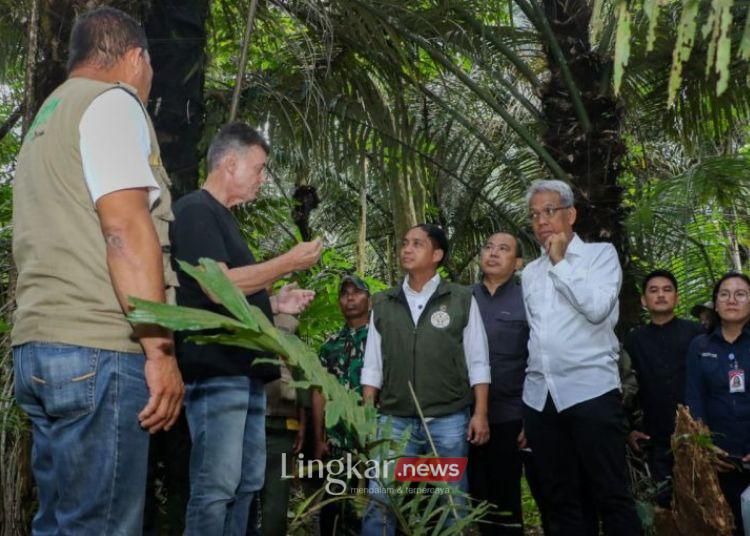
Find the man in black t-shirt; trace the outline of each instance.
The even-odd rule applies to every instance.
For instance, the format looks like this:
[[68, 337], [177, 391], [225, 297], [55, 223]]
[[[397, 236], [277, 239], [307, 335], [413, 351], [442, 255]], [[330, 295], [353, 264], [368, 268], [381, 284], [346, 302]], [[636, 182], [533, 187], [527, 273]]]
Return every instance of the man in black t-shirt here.
[[[664, 270], [656, 270], [647, 275], [642, 286], [642, 305], [649, 311], [650, 323], [634, 329], [625, 337], [624, 346], [631, 358], [638, 383], [638, 398], [643, 414], [643, 430], [632, 430], [627, 441], [635, 452], [641, 452], [643, 441], [650, 441], [648, 452], [648, 462], [653, 480], [658, 483], [665, 482], [672, 474], [673, 458], [670, 449], [670, 439], [673, 432], [676, 407], [685, 400], [685, 378], [687, 349], [693, 338], [702, 332], [700, 325], [693, 322], [676, 318], [675, 311], [678, 301], [677, 281], [671, 272]], [[671, 496], [670, 485], [666, 484], [657, 496], [657, 502], [662, 506], [668, 506]]]
[[[180, 334], [176, 337], [178, 358], [186, 386], [185, 408], [193, 445], [190, 458], [190, 495], [186, 518], [186, 535], [245, 535], [252, 496], [262, 488], [265, 469], [265, 402], [264, 381], [274, 378], [259, 374], [251, 361], [260, 354], [242, 348], [217, 344], [199, 345], [187, 341]], [[195, 264], [203, 257], [215, 259], [224, 268], [228, 277], [247, 297], [248, 303], [257, 306], [271, 319], [273, 313], [298, 314], [309, 305], [315, 293], [287, 286], [276, 296], [269, 296], [265, 289], [287, 273], [308, 268], [319, 260], [322, 248], [319, 240], [299, 244], [286, 253], [263, 263], [256, 262], [230, 210], [233, 206], [254, 200], [265, 177], [264, 167], [269, 147], [259, 133], [242, 123], [232, 123], [222, 128], [212, 141], [207, 158], [208, 176], [202, 188], [183, 197], [174, 206], [175, 219], [170, 230], [173, 259]], [[177, 293], [177, 304], [227, 314], [223, 306], [214, 302], [194, 279], [178, 271], [180, 286]]]

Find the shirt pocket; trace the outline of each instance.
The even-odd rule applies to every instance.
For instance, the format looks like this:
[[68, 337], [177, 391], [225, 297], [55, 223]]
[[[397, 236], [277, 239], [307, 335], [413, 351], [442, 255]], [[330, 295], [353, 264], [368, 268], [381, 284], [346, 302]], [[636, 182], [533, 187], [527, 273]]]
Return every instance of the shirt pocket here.
[[491, 333], [492, 340], [488, 340], [491, 353], [496, 354], [506, 354], [509, 359], [513, 359], [513, 356], [526, 353], [528, 344], [529, 330], [527, 323], [524, 321], [501, 316], [495, 316]]
[[38, 352], [39, 357], [35, 361], [31, 370], [30, 382], [36, 395], [40, 399], [46, 413], [52, 417], [63, 418], [75, 418], [94, 412], [95, 400], [95, 393], [99, 355], [99, 351], [91, 348], [63, 345], [40, 345]]

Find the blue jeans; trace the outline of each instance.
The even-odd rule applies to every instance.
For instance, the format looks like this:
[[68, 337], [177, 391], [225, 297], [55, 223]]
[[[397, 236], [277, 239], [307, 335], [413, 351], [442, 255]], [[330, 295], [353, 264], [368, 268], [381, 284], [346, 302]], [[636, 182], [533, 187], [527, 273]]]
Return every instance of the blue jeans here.
[[[469, 420], [469, 409], [466, 408], [450, 415], [429, 419], [427, 425], [439, 457], [467, 457], [469, 444], [466, 440]], [[382, 439], [390, 422], [390, 438], [396, 442], [401, 441], [406, 430], [410, 428], [410, 436], [404, 449], [403, 456], [410, 457], [432, 454], [432, 450], [420, 419], [381, 415], [378, 419], [378, 437]], [[362, 536], [394, 536], [396, 527], [395, 518], [388, 508], [386, 495], [373, 491], [388, 486], [388, 482], [381, 482], [370, 480], [368, 486], [370, 499], [365, 509], [362, 525]], [[459, 494], [453, 494], [453, 499], [459, 512], [465, 507], [465, 498]], [[462, 492], [467, 489], [465, 472], [457, 486]], [[389, 458], [395, 453], [389, 453]]]
[[187, 509], [185, 535], [190, 536], [245, 536], [250, 508], [254, 495], [263, 488], [266, 461], [265, 440], [265, 391], [262, 381], [242, 376], [227, 376], [202, 379], [186, 384], [185, 408], [192, 441], [190, 464], [190, 497]]
[[33, 439], [31, 464], [38, 491], [39, 508], [32, 522], [32, 533], [36, 536], [67, 534], [141, 535], [149, 441], [149, 434], [139, 426], [138, 414], [145, 406], [149, 397], [144, 375], [144, 355], [59, 344], [33, 342], [13, 347], [16, 401], [31, 419]]

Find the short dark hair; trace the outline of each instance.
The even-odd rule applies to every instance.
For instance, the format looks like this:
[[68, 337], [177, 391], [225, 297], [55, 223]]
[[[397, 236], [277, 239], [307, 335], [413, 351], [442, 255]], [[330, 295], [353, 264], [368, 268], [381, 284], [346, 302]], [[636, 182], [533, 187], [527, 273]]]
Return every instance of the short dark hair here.
[[102, 7], [82, 13], [77, 19], [71, 32], [68, 49], [67, 71], [71, 71], [82, 63], [89, 63], [97, 67], [104, 68], [112, 67], [127, 51], [136, 48], [148, 49], [148, 44], [145, 32], [139, 22], [126, 13], [118, 9], [110, 7]]
[[215, 169], [227, 152], [240, 150], [255, 146], [261, 147], [267, 155], [270, 151], [270, 146], [264, 138], [257, 130], [242, 122], [233, 122], [223, 126], [214, 137], [208, 150], [207, 155], [207, 170], [209, 173]]
[[411, 228], [410, 230], [419, 228], [426, 233], [432, 244], [435, 249], [441, 249], [443, 252], [443, 257], [439, 264], [444, 264], [448, 256], [449, 250], [449, 245], [447, 237], [443, 229], [436, 225], [428, 223], [419, 223]]
[[495, 235], [500, 234], [505, 234], [512, 237], [514, 240], [515, 246], [515, 250], [516, 258], [523, 258], [523, 248], [522, 244], [520, 240], [516, 235], [511, 232], [503, 230], [499, 230], [491, 233], [488, 238]]
[[642, 283], [642, 294], [646, 293], [647, 286], [651, 279], [658, 277], [662, 277], [668, 279], [673, 285], [676, 292], [678, 289], [678, 285], [677, 280], [673, 273], [667, 270], [663, 269], [658, 269], [652, 271], [645, 276]]

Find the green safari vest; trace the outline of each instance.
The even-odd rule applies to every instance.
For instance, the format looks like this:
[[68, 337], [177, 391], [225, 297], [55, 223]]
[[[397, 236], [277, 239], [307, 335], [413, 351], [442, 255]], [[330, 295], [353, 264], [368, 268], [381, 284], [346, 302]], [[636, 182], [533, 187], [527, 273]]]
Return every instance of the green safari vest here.
[[461, 410], [470, 405], [473, 399], [463, 347], [463, 331], [468, 322], [472, 296], [471, 289], [442, 280], [430, 299], [415, 326], [402, 287], [396, 287], [375, 296], [373, 302], [374, 325], [381, 337], [381, 349], [383, 361], [383, 381], [379, 396], [379, 407], [382, 414], [404, 417], [413, 417], [418, 415], [408, 384], [412, 384], [421, 408], [426, 417], [444, 416]]
[[[125, 352], [143, 352], [116, 297], [107, 264], [105, 242], [96, 210], [85, 181], [80, 150], [79, 124], [85, 111], [96, 97], [115, 88], [123, 88], [140, 102], [135, 89], [123, 84], [112, 84], [76, 77], [66, 81], [46, 99], [27, 134], [19, 154], [13, 189], [13, 255], [18, 271], [16, 295], [17, 306], [11, 335], [13, 346], [33, 341], [60, 343]], [[177, 282], [169, 260], [168, 224], [173, 218], [168, 177], [162, 165], [156, 136], [147, 112], [143, 109], [150, 135], [150, 167], [160, 188], [160, 198], [151, 208], [151, 215], [162, 249], [165, 287], [170, 298]]]

